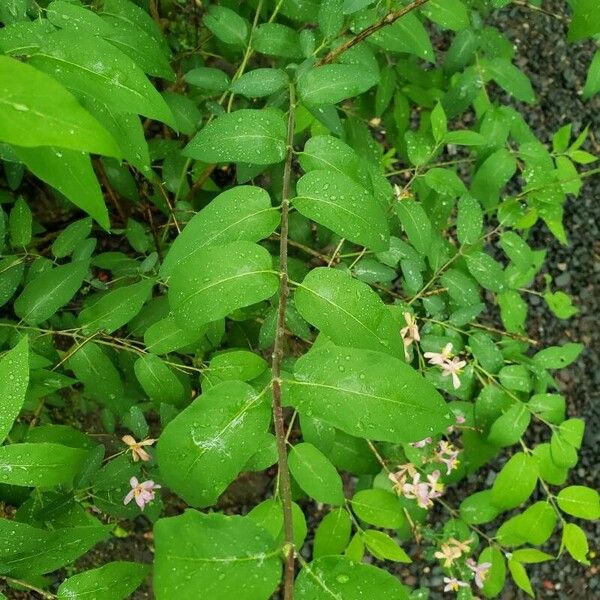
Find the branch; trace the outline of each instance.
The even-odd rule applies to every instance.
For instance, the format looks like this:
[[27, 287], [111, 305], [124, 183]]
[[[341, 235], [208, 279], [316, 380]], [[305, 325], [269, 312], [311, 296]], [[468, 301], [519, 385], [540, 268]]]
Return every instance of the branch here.
[[379, 21], [368, 27], [341, 45], [331, 51], [316, 64], [320, 66], [334, 62], [340, 55], [386, 26], [390, 25], [403, 16], [425, 4], [429, 0], [412, 0], [414, 1], [397, 11], [389, 13]]
[[287, 459], [286, 438], [282, 405], [281, 374], [281, 367], [283, 359], [285, 336], [285, 313], [289, 292], [288, 271], [287, 267], [288, 251], [289, 208], [294, 126], [294, 112], [295, 96], [293, 84], [289, 86], [289, 111], [287, 133], [287, 150], [283, 178], [283, 188], [281, 210], [280, 243], [279, 265], [280, 273], [280, 284], [275, 341], [272, 360], [273, 414], [277, 444], [278, 458], [278, 479], [283, 511], [285, 541], [284, 546], [285, 567], [284, 578], [284, 600], [292, 600], [294, 579], [295, 557], [293, 531], [291, 486]]

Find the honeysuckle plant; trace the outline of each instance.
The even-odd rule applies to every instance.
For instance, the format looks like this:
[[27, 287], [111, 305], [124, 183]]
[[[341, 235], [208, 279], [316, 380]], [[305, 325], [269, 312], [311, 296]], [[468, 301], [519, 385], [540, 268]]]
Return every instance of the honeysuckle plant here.
[[[178, 2], [171, 0], [5, 0], [0, 2], [0, 306], [0, 579], [5, 598], [16, 588], [44, 598], [127, 598], [149, 576], [157, 600], [208, 598], [227, 600], [362, 598], [498, 597], [509, 579], [533, 597], [528, 571], [565, 553], [588, 565], [588, 544], [582, 522], [600, 517], [598, 493], [569, 472], [577, 463], [585, 422], [568, 411], [555, 373], [575, 361], [584, 347], [576, 341], [545, 349], [527, 333], [528, 295], [540, 296], [556, 319], [570, 319], [578, 310], [542, 271], [546, 250], [531, 245], [531, 229], [544, 226], [564, 245], [563, 203], [579, 194], [585, 179], [600, 172], [584, 145], [589, 133], [565, 125], [548, 140], [539, 140], [507, 97], [534, 104], [536, 91], [516, 64], [514, 47], [486, 18], [510, 0], [273, 0]], [[135, 518], [152, 532], [153, 565], [118, 560], [78, 573], [71, 564], [104, 540], [132, 532]], [[596, 0], [571, 2], [569, 41], [600, 35]], [[442, 586], [409, 588], [396, 564], [414, 562], [442, 568]], [[223, 502], [232, 487], [263, 481], [257, 504]], [[583, 93], [589, 98], [600, 89], [600, 62], [596, 54]], [[560, 535], [560, 550], [547, 542]]]

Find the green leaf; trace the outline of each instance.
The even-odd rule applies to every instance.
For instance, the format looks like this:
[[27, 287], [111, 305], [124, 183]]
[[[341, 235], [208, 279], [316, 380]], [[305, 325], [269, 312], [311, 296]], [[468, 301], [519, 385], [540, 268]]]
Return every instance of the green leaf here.
[[555, 430], [552, 434], [550, 446], [551, 457], [554, 464], [559, 467], [565, 468], [569, 468], [573, 467], [577, 464], [578, 460], [577, 452], [573, 445], [562, 436], [560, 430]]
[[95, 545], [109, 536], [113, 526], [76, 526], [65, 529], [59, 528], [51, 530], [40, 529], [14, 520], [0, 519], [0, 560], [2, 564], [1, 569], [3, 573], [18, 577], [22, 575], [29, 578], [36, 574], [50, 573], [72, 562]]
[[294, 298], [296, 308], [306, 320], [317, 328], [337, 345], [370, 349], [388, 353], [400, 358], [404, 356], [403, 346], [397, 326], [386, 306], [378, 295], [366, 284], [353, 278], [341, 270], [326, 268], [315, 268], [309, 272], [302, 283], [297, 287]]
[[506, 576], [506, 567], [504, 557], [502, 553], [498, 548], [490, 546], [484, 549], [479, 556], [478, 564], [488, 562], [492, 564], [486, 577], [482, 591], [487, 598], [492, 598], [498, 595], [504, 587]]
[[561, 543], [567, 550], [573, 559], [587, 566], [590, 563], [587, 557], [589, 550], [587, 538], [585, 533], [578, 525], [570, 523], [565, 523], [563, 526], [562, 539]]
[[342, 481], [340, 476], [327, 457], [314, 446], [308, 443], [301, 443], [293, 446], [288, 455], [288, 460], [290, 472], [300, 487], [312, 498], [321, 503], [337, 505], [344, 503], [344, 495]]
[[493, 484], [491, 491], [491, 499], [494, 505], [503, 510], [508, 510], [518, 506], [527, 500], [532, 493], [536, 486], [537, 480], [537, 468], [535, 460], [522, 452], [518, 452], [511, 457], [501, 470]]
[[157, 449], [157, 457], [163, 481], [188, 503], [195, 506], [204, 507], [214, 504], [219, 496], [241, 471], [251, 456], [257, 452], [263, 439], [262, 435], [268, 428], [271, 416], [269, 406], [263, 395], [259, 395], [246, 383], [235, 381], [228, 381], [214, 387], [203, 394], [169, 423], [161, 435]]
[[563, 512], [576, 517], [589, 520], [594, 520], [600, 518], [600, 500], [598, 492], [596, 490], [583, 486], [570, 486], [559, 491], [556, 499], [559, 507]]
[[225, 72], [217, 68], [201, 67], [197, 67], [185, 73], [184, 80], [191, 85], [210, 92], [222, 92], [228, 89], [231, 81]]
[[504, 364], [504, 360], [501, 352], [491, 338], [483, 332], [477, 332], [467, 338], [473, 355], [486, 371], [493, 373], [497, 373]]
[[502, 265], [485, 252], [474, 251], [469, 254], [465, 255], [465, 260], [470, 273], [480, 285], [486, 289], [499, 293], [504, 290], [504, 272]]
[[105, 405], [118, 414], [128, 410], [128, 406], [122, 406], [123, 402], [124, 388], [118, 371], [109, 358], [99, 346], [93, 342], [87, 342], [71, 353], [67, 363], [68, 367], [72, 370], [79, 381], [84, 384], [86, 394]]
[[478, 169], [472, 179], [471, 192], [474, 197], [481, 202], [484, 208], [490, 208], [495, 206], [498, 202], [500, 191], [504, 186], [512, 177], [516, 171], [517, 165], [516, 159], [506, 149], [502, 148], [490, 155], [482, 164]]
[[223, 600], [238, 600], [244, 597], [260, 600], [268, 600], [279, 584], [281, 573], [280, 548], [276, 546], [270, 534], [248, 517], [205, 514], [188, 509], [183, 515], [159, 520], [154, 529], [156, 551], [154, 570], [154, 592], [157, 600], [193, 600], [197, 599], [199, 590], [207, 597]]
[[578, 313], [579, 311], [578, 307], [573, 306], [571, 297], [561, 291], [557, 291], [555, 292], [547, 292], [543, 294], [544, 299], [554, 315], [561, 319], [567, 319]]
[[505, 58], [498, 57], [490, 59], [481, 59], [480, 63], [484, 71], [488, 77], [493, 79], [507, 92], [512, 95], [518, 100], [531, 104], [535, 103], [536, 99], [530, 80], [524, 73]]
[[120, 157], [121, 153], [117, 144], [111, 135], [86, 110], [81, 107], [73, 95], [51, 77], [27, 64], [7, 56], [0, 56], [0, 141], [27, 147], [40, 146], [56, 146], [81, 151]]
[[103, 36], [112, 34], [112, 28], [106, 23], [94, 12], [88, 9], [63, 0], [53, 0], [48, 6], [46, 10], [46, 15], [49, 21], [58, 28], [70, 29], [97, 36]]
[[479, 287], [471, 277], [456, 269], [449, 269], [440, 278], [442, 285], [448, 289], [448, 294], [459, 306], [473, 306], [479, 304], [480, 300], [480, 292]]
[[241, 48], [245, 47], [248, 34], [248, 26], [245, 20], [235, 11], [224, 6], [214, 5], [210, 5], [207, 12], [203, 18], [204, 25], [220, 40], [227, 44], [230, 44]]
[[470, 23], [467, 9], [461, 0], [429, 0], [421, 10], [431, 20], [444, 28], [456, 31], [469, 27]]
[[432, 230], [430, 221], [422, 206], [418, 203], [409, 199], [405, 199], [394, 204], [394, 209], [407, 235], [410, 242], [419, 253], [425, 254], [430, 246]]
[[533, 452], [533, 454], [538, 463], [539, 473], [540, 478], [546, 482], [555, 485], [562, 485], [566, 481], [568, 468], [557, 465], [552, 458], [551, 447], [547, 442], [536, 446]]
[[173, 372], [158, 356], [151, 354], [145, 354], [137, 359], [134, 365], [135, 374], [137, 379], [144, 391], [153, 402], [158, 406], [162, 403], [171, 404], [176, 406], [180, 406], [187, 400], [185, 388], [181, 382]]
[[79, 321], [86, 336], [100, 330], [110, 334], [126, 324], [138, 314], [142, 307], [149, 298], [154, 284], [154, 280], [143, 280], [134, 284], [117, 288], [103, 295], [95, 302], [80, 312]]
[[116, 561], [105, 564], [101, 567], [85, 571], [72, 576], [62, 582], [57, 592], [57, 600], [79, 600], [89, 597], [102, 598], [102, 600], [123, 600], [129, 597], [142, 582], [149, 571], [149, 566], [133, 562]]
[[11, 243], [12, 247], [26, 247], [31, 242], [32, 236], [32, 226], [33, 220], [31, 210], [26, 202], [20, 196], [15, 202], [9, 216], [9, 227]]
[[2, 389], [2, 401], [0, 405], [0, 443], [2, 443], [10, 431], [16, 418], [17, 418], [24, 403], [29, 381], [29, 354], [28, 339], [25, 335], [16, 346], [0, 357], [0, 389]]
[[583, 99], [589, 99], [600, 91], [600, 50], [597, 50], [588, 69], [586, 80], [583, 90]]
[[144, 342], [148, 351], [158, 355], [165, 354], [176, 351], [190, 345], [198, 342], [209, 333], [209, 324], [200, 328], [199, 330], [183, 328], [177, 324], [172, 316], [168, 316], [148, 327], [144, 333]]
[[349, 145], [335, 137], [328, 135], [319, 135], [309, 138], [305, 145], [304, 149], [299, 158], [300, 164], [305, 172], [322, 169], [327, 170], [331, 170], [347, 176], [360, 182], [358, 175], [359, 169], [359, 159], [357, 154]]
[[[279, 500], [267, 499], [256, 506], [248, 513], [248, 517], [269, 533], [279, 547], [283, 546], [285, 535], [284, 521], [282, 504]], [[294, 539], [294, 543], [297, 548], [302, 548], [307, 531], [305, 518], [301, 508], [294, 502], [292, 502], [292, 516]]]
[[225, 317], [235, 310], [269, 298], [277, 291], [279, 280], [272, 268], [271, 257], [266, 249], [253, 243], [245, 241], [236, 241], [219, 247], [203, 249], [188, 259], [179, 263], [171, 275], [168, 297], [170, 306], [176, 321], [182, 327], [198, 329], [205, 324]]
[[255, 353], [247, 350], [237, 350], [228, 350], [214, 356], [211, 360], [208, 367], [204, 372], [203, 387], [209, 380], [211, 385], [230, 380], [250, 381], [258, 377], [267, 370], [268, 364], [262, 357]]
[[523, 365], [510, 365], [502, 368], [499, 373], [499, 378], [502, 385], [507, 389], [526, 392], [531, 390], [531, 382], [529, 372]]
[[18, 444], [11, 444], [0, 447], [0, 483], [18, 486], [32, 486], [48, 487], [70, 483], [81, 467], [86, 456], [86, 451], [52, 443], [20, 443]]
[[8, 256], [0, 261], [0, 306], [5, 305], [12, 297], [23, 279], [24, 267], [24, 262], [18, 256]]
[[342, 11], [343, 0], [323, 0], [320, 4], [319, 8], [318, 19], [319, 28], [325, 37], [326, 38], [332, 38], [338, 34], [343, 27], [344, 19], [344, 15]]
[[508, 546], [517, 546], [527, 543], [534, 545], [541, 545], [549, 539], [556, 525], [557, 519], [556, 512], [552, 505], [548, 502], [539, 501], [530, 506], [522, 513], [504, 522], [498, 530], [496, 534], [499, 542], [503, 545]]
[[302, 53], [299, 34], [293, 29], [285, 25], [277, 23], [263, 23], [256, 28], [252, 40], [252, 45], [256, 51], [264, 54], [291, 59], [299, 59], [303, 56]]
[[552, 555], [548, 554], [537, 549], [531, 548], [523, 548], [525, 549], [516, 550], [512, 555], [514, 560], [527, 564], [545, 562], [554, 558]]
[[573, 343], [568, 343], [560, 347], [551, 347], [543, 349], [534, 355], [533, 360], [536, 365], [545, 369], [558, 369], [563, 368], [573, 363], [584, 349], [583, 344]]
[[467, 130], [460, 130], [458, 131], [451, 131], [446, 135], [444, 140], [446, 144], [451, 144], [467, 146], [476, 146], [485, 145], [486, 143], [485, 137], [476, 132]]
[[585, 427], [585, 420], [578, 418], [572, 418], [563, 422], [559, 425], [558, 432], [562, 439], [563, 439], [575, 448], [579, 449], [582, 443]]
[[424, 174], [424, 179], [429, 187], [440, 194], [454, 197], [458, 197], [466, 193], [465, 185], [455, 172], [449, 169], [435, 167], [430, 169]]
[[106, 230], [110, 227], [109, 218], [103, 195], [95, 175], [89, 155], [76, 151], [51, 147], [44, 147], [28, 148], [15, 146], [13, 148], [18, 157], [32, 172], [36, 176], [56, 189], [63, 194], [74, 204], [89, 214]]
[[319, 524], [316, 530], [313, 545], [313, 558], [316, 559], [324, 556], [341, 554], [347, 546], [350, 540], [352, 524], [350, 516], [345, 508], [338, 508], [333, 510], [324, 517]]
[[259, 98], [271, 95], [286, 87], [289, 82], [288, 75], [282, 69], [268, 68], [259, 68], [246, 73], [232, 83], [230, 87], [230, 91], [250, 98]]
[[302, 101], [310, 105], [327, 105], [336, 104], [348, 98], [358, 96], [377, 84], [379, 78], [377, 73], [365, 72], [359, 64], [331, 64], [311, 69], [302, 75], [298, 82], [298, 92]]
[[286, 124], [280, 111], [270, 108], [261, 110], [251, 109], [243, 109], [220, 116], [205, 126], [190, 142], [183, 151], [184, 155], [209, 163], [230, 162], [243, 162], [261, 165], [277, 163], [285, 159], [286, 147]]
[[499, 509], [492, 504], [491, 499], [491, 490], [485, 490], [470, 495], [461, 502], [459, 510], [461, 518], [468, 524], [482, 524], [490, 522], [497, 517], [499, 513]]
[[82, 36], [78, 32], [63, 30], [46, 37], [42, 48], [31, 56], [29, 63], [52, 76], [72, 91], [83, 96], [90, 95], [105, 103], [117, 112], [131, 112], [164, 122], [174, 127], [173, 117], [164, 100], [133, 60], [110, 43], [101, 38], [90, 36]]
[[432, 132], [435, 140], [438, 144], [445, 138], [447, 131], [447, 119], [442, 104], [438, 102], [432, 111], [430, 117]]
[[512, 558], [508, 560], [509, 570], [515, 584], [533, 598], [535, 597], [533, 591], [529, 578], [525, 569], [521, 563]]
[[585, 38], [590, 37], [600, 32], [600, 15], [597, 4], [594, 0], [578, 0], [574, 7], [574, 13], [569, 27], [568, 38], [569, 42], [575, 42]]
[[301, 414], [306, 413], [333, 425], [349, 434], [370, 439], [397, 442], [413, 442], [443, 431], [450, 423], [449, 413], [442, 398], [432, 385], [408, 365], [397, 359], [381, 353], [368, 350], [335, 347], [331, 344], [319, 349], [313, 349], [296, 361], [294, 372], [296, 379], [286, 382], [290, 385], [288, 403], [298, 409]]
[[517, 443], [529, 425], [531, 419], [531, 415], [527, 408], [527, 405], [523, 403], [515, 403], [511, 408], [494, 422], [488, 436], [488, 441], [493, 444], [503, 447], [512, 445]]
[[[406, 53], [414, 55], [432, 63], [435, 62], [435, 56], [429, 36], [423, 24], [415, 14], [408, 13], [390, 25], [382, 28], [369, 36], [369, 42], [389, 52]], [[371, 17], [363, 22], [359, 13], [355, 18], [356, 27], [352, 29], [357, 32], [372, 24], [377, 17], [376, 13], [365, 11], [364, 16]]]
[[53, 255], [57, 258], [64, 258], [72, 254], [76, 247], [87, 238], [91, 231], [92, 225], [92, 219], [86, 218], [71, 222], [56, 238], [51, 247]]
[[36, 325], [48, 319], [73, 298], [81, 286], [84, 279], [87, 274], [89, 265], [88, 261], [77, 261], [56, 267], [43, 272], [28, 283], [19, 297], [15, 300], [14, 307], [15, 313], [26, 322], [31, 325]]
[[374, 557], [383, 560], [391, 560], [395, 562], [408, 563], [412, 562], [410, 558], [403, 549], [399, 547], [397, 543], [390, 536], [383, 532], [375, 530], [368, 530], [363, 533], [363, 540], [367, 548]]
[[367, 598], [386, 598], [386, 600], [408, 600], [409, 596], [407, 589], [391, 574], [374, 566], [352, 561], [344, 557], [328, 556], [319, 558], [309, 563], [305, 564], [297, 578], [294, 589], [294, 599], [299, 600], [321, 600], [332, 598], [348, 600], [363, 600]]
[[545, 420], [549, 422], [557, 425], [563, 422], [565, 418], [566, 405], [565, 398], [558, 394], [534, 394], [527, 403], [530, 410], [539, 415]]
[[479, 239], [482, 233], [483, 219], [483, 214], [479, 202], [467, 194], [461, 197], [458, 202], [457, 227], [457, 235], [458, 239], [461, 244], [475, 244]]
[[514, 290], [508, 290], [497, 295], [497, 298], [500, 309], [502, 323], [508, 332], [517, 332], [522, 331], [527, 314], [527, 305], [523, 300], [518, 292]]
[[347, 176], [333, 171], [315, 170], [304, 175], [297, 183], [297, 196], [292, 201], [293, 206], [303, 215], [328, 228], [351, 241], [368, 247], [374, 250], [387, 250], [389, 243], [389, 231], [386, 216], [381, 206], [370, 193]]
[[218, 195], [188, 222], [186, 226], [173, 242], [160, 269], [160, 276], [168, 278], [178, 264], [192, 258], [203, 249], [212, 246], [219, 246], [232, 241], [241, 240], [256, 242], [267, 237], [276, 229], [280, 217], [278, 209], [272, 206], [268, 193], [262, 188], [251, 186], [237, 186]]

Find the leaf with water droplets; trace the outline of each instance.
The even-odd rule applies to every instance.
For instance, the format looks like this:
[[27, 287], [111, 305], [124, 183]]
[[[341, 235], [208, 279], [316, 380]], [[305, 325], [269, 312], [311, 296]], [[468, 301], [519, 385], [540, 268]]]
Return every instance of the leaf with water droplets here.
[[165, 101], [147, 78], [143, 71], [132, 59], [110, 43], [98, 37], [80, 35], [73, 31], [64, 30], [46, 36], [43, 46], [31, 56], [30, 63], [55, 78], [78, 96], [92, 96], [105, 103], [114, 111], [120, 113], [136, 113], [166, 123], [174, 128], [174, 119]]
[[221, 515], [216, 513], [206, 514], [188, 509], [183, 515], [159, 520], [154, 529], [156, 552], [154, 567], [154, 592], [157, 600], [197, 600], [201, 589], [202, 597], [223, 600], [238, 600], [245, 598], [256, 600], [269, 600], [280, 582], [281, 570], [281, 549], [266, 530], [249, 517]]
[[102, 600], [123, 600], [129, 597], [142, 582], [146, 576], [149, 569], [148, 565], [125, 561], [114, 561], [97, 568], [88, 570], [72, 576], [62, 582], [57, 592], [56, 600], [82, 600], [86, 598], [102, 598]]
[[88, 261], [77, 261], [56, 267], [43, 272], [28, 283], [14, 304], [15, 313], [28, 324], [36, 325], [46, 320], [55, 314], [57, 310], [69, 302], [78, 291], [88, 270]]
[[55, 146], [116, 157], [120, 157], [121, 153], [117, 143], [105, 128], [80, 105], [71, 93], [51, 77], [27, 64], [6, 56], [0, 56], [0, 141], [27, 147], [40, 146]]
[[389, 246], [389, 229], [384, 210], [371, 194], [349, 177], [341, 173], [327, 170], [313, 170], [301, 177], [297, 184], [297, 197], [291, 201], [298, 212], [353, 242], [366, 246], [377, 251], [387, 250]]
[[86, 335], [96, 332], [101, 330], [110, 333], [123, 326], [135, 317], [149, 298], [154, 284], [154, 280], [143, 280], [131, 285], [120, 287], [100, 296], [98, 300], [80, 312], [79, 321]]
[[53, 147], [44, 147], [28, 148], [15, 146], [13, 148], [18, 157], [32, 172], [36, 176], [56, 189], [63, 194], [74, 204], [92, 216], [103, 228], [108, 230], [110, 226], [109, 218], [103, 195], [93, 170], [89, 155], [81, 152]]
[[386, 600], [408, 600], [409, 596], [407, 589], [391, 574], [374, 566], [354, 562], [345, 557], [337, 556], [326, 556], [305, 564], [296, 581], [294, 591], [294, 597], [298, 600], [364, 600], [372, 598], [386, 598]]
[[0, 444], [9, 432], [23, 405], [29, 381], [28, 339], [25, 335], [15, 347], [3, 355], [0, 361], [0, 389], [2, 389], [2, 400], [0, 404]]
[[314, 268], [295, 291], [295, 305], [302, 316], [336, 344], [342, 346], [355, 347], [381, 351], [400, 357], [404, 356], [403, 346], [398, 327], [395, 323], [391, 314], [379, 296], [365, 283], [353, 278], [348, 274], [340, 270], [328, 268]]
[[243, 469], [251, 456], [257, 452], [271, 420], [269, 405], [264, 395], [259, 395], [248, 384], [237, 381], [227, 381], [212, 388], [197, 399], [169, 423], [162, 433], [157, 449], [157, 458], [163, 481], [189, 504], [199, 507], [212, 506], [221, 494]]
[[180, 263], [174, 270], [169, 282], [169, 303], [175, 319], [180, 326], [199, 330], [202, 325], [226, 317], [234, 310], [260, 302], [275, 294], [278, 288], [278, 278], [272, 267], [272, 258], [266, 249], [254, 243], [243, 241], [237, 241], [225, 245], [201, 250], [192, 257]]
[[172, 244], [160, 270], [161, 277], [168, 277], [179, 263], [193, 257], [204, 248], [220, 245], [237, 240], [256, 242], [267, 237], [276, 229], [280, 217], [278, 208], [272, 206], [268, 193], [262, 188], [244, 185], [235, 187], [219, 194], [199, 212], [193, 216]]
[[30, 487], [35, 486], [48, 487], [70, 483], [78, 472], [84, 461], [87, 453], [83, 450], [52, 443], [21, 443], [17, 444], [11, 444], [0, 447], [0, 483], [12, 485]]
[[370, 350], [338, 347], [328, 343], [303, 355], [296, 363], [294, 372], [295, 380], [286, 381], [289, 387], [284, 399], [302, 414], [320, 419], [354, 436], [376, 440], [395, 442], [413, 442], [442, 432], [452, 422], [444, 400], [431, 384], [409, 365], [391, 356]]
[[[109, 537], [113, 525], [83, 526], [75, 526], [67, 528], [59, 528], [51, 530], [41, 529], [14, 520], [0, 519], [0, 557], [2, 573], [18, 577], [22, 575], [27, 578], [37, 574], [50, 573], [73, 561], [86, 552], [99, 542]], [[97, 522], [93, 517], [89, 516], [92, 523]]]
[[282, 112], [273, 108], [261, 109], [243, 109], [220, 116], [205, 126], [190, 142], [183, 151], [184, 155], [207, 163], [240, 162], [261, 165], [281, 162], [285, 158], [286, 148], [286, 124]]
[[298, 93], [303, 102], [312, 106], [324, 104], [328, 105], [335, 104], [343, 100], [360, 95], [379, 82], [379, 73], [366, 71], [360, 65], [352, 64], [332, 64], [311, 69], [301, 76], [298, 82]]

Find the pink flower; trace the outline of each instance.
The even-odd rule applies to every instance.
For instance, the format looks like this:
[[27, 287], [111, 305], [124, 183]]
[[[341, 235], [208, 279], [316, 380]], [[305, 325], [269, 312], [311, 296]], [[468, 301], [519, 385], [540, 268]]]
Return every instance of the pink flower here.
[[416, 442], [409, 443], [414, 448], [422, 448], [426, 446], [427, 445], [432, 443], [432, 437], [428, 437]]
[[414, 477], [417, 473], [416, 469], [412, 463], [406, 463], [406, 464], [398, 466], [398, 471], [389, 473], [388, 476], [389, 480], [393, 483], [393, 488], [399, 496], [402, 492], [402, 489], [406, 481], [408, 475]]
[[452, 470], [457, 469], [460, 462], [457, 458], [460, 452], [451, 444], [443, 440], [439, 444], [439, 448], [434, 458], [434, 460], [441, 462], [446, 465], [447, 470], [446, 474], [450, 474]]
[[150, 446], [154, 444], [156, 440], [151, 438], [147, 439], [137, 442], [134, 437], [128, 434], [121, 438], [124, 443], [128, 446], [128, 448], [132, 453], [132, 457], [135, 463], [141, 460], [145, 462], [152, 460], [150, 454], [144, 450], [143, 446]]
[[458, 591], [460, 587], [469, 587], [468, 583], [459, 580], [453, 577], [452, 578], [444, 577], [443, 580], [446, 585], [443, 590], [444, 592], [453, 591]]
[[465, 423], [466, 422], [466, 418], [464, 415], [460, 414], [456, 415], [455, 423], [458, 425], [461, 425]]
[[419, 473], [415, 474], [411, 484], [405, 483], [402, 488], [402, 492], [405, 497], [409, 499], [416, 499], [419, 506], [423, 508], [428, 508], [433, 505], [433, 499], [442, 496], [443, 484], [438, 483], [440, 472], [436, 470], [431, 474], [427, 476], [428, 482], [421, 482]]
[[400, 332], [404, 346], [405, 357], [408, 362], [410, 360], [410, 356], [408, 353], [408, 349], [412, 343], [420, 341], [420, 334], [414, 316], [408, 312], [404, 312], [403, 315], [406, 325]]
[[475, 583], [478, 588], [483, 588], [484, 583], [492, 564], [489, 562], [478, 564], [472, 559], [467, 559], [466, 563], [468, 567], [475, 575]]
[[134, 498], [136, 503], [143, 512], [145, 505], [155, 499], [155, 490], [160, 489], [160, 485], [156, 484], [151, 479], [140, 483], [136, 477], [132, 477], [129, 482], [132, 489], [127, 494], [124, 499], [124, 504], [128, 505]]
[[441, 366], [449, 360], [452, 355], [452, 350], [453, 346], [452, 343], [448, 343], [442, 350], [440, 353], [432, 352], [425, 352], [424, 357], [428, 359], [429, 364]]
[[461, 361], [458, 357], [454, 357], [451, 361], [447, 361], [440, 365], [443, 371], [442, 376], [446, 377], [451, 375], [454, 389], [460, 388], [461, 383], [458, 376], [462, 371], [463, 367], [467, 365], [465, 361]]
[[459, 548], [453, 547], [447, 544], [442, 543], [439, 551], [434, 552], [434, 557], [440, 560], [444, 560], [443, 566], [447, 568], [451, 567], [455, 560], [461, 557], [462, 554]]

